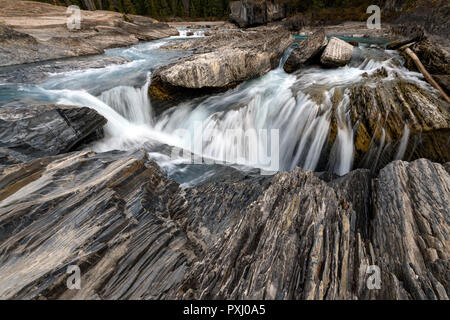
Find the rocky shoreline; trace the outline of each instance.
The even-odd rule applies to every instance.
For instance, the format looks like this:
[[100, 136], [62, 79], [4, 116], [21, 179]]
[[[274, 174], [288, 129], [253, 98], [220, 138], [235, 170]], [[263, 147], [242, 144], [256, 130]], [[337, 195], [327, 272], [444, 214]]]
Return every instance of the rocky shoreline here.
[[108, 48], [128, 46], [136, 44], [141, 40], [154, 40], [179, 35], [178, 31], [174, 28], [150, 18], [131, 15], [126, 16], [122, 14], [109, 11], [81, 11], [80, 29], [69, 30], [67, 26], [67, 20], [69, 16], [66, 12], [67, 8], [36, 2], [9, 0], [0, 0], [0, 9], [0, 66], [14, 65], [72, 57], [101, 54]]

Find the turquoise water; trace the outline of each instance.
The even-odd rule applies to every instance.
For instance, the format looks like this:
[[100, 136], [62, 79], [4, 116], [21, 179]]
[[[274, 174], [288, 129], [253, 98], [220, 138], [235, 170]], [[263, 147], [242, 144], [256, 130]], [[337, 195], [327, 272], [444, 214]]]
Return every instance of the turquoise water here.
[[[410, 72], [401, 65], [401, 59], [396, 52], [382, 49], [378, 44], [374, 49], [362, 44], [355, 49], [351, 62], [346, 67], [327, 69], [316, 66], [306, 66], [293, 74], [285, 73], [282, 66], [288, 55], [289, 49], [277, 68], [261, 77], [243, 83], [237, 87], [224, 93], [182, 103], [157, 116], [154, 113], [148, 91], [152, 72], [161, 65], [168, 64], [184, 56], [190, 52], [170, 51], [160, 48], [174, 38], [170, 38], [142, 43], [130, 47], [107, 50], [104, 56], [117, 56], [127, 59], [126, 63], [96, 68], [63, 72], [50, 72], [39, 83], [29, 82], [19, 77], [17, 81], [1, 81], [3, 75], [15, 74], [20, 68], [23, 75], [32, 69], [25, 65], [0, 69], [0, 104], [14, 103], [46, 102], [69, 105], [90, 107], [105, 117], [109, 121], [104, 128], [105, 137], [89, 146], [93, 151], [128, 150], [151, 144], [151, 156], [166, 172], [180, 183], [191, 184], [207, 179], [218, 170], [217, 166], [192, 165], [190, 160], [177, 153], [168, 152], [166, 146], [187, 150], [219, 164], [239, 165], [239, 170], [257, 168], [269, 171], [291, 170], [297, 166], [314, 171], [328, 170], [341, 175], [351, 171], [353, 163], [353, 129], [348, 119], [349, 105], [348, 88], [363, 81], [376, 85], [377, 79], [364, 78], [383, 67], [388, 71], [388, 77], [382, 81], [391, 81], [399, 77], [427, 86], [421, 80], [419, 74]], [[328, 164], [322, 156], [330, 129], [331, 115], [338, 111], [340, 121], [338, 138], [332, 147], [334, 151]], [[342, 90], [344, 97], [336, 111], [332, 107], [332, 99], [335, 90]], [[350, 41], [363, 40], [369, 43], [382, 43], [380, 39], [344, 38]], [[247, 143], [247, 137], [262, 137], [251, 144]], [[278, 149], [272, 152], [272, 132]], [[280, 155], [274, 160], [266, 161], [269, 154]], [[272, 170], [272, 163], [276, 163], [276, 170]], [[236, 134], [244, 133], [238, 140]]]

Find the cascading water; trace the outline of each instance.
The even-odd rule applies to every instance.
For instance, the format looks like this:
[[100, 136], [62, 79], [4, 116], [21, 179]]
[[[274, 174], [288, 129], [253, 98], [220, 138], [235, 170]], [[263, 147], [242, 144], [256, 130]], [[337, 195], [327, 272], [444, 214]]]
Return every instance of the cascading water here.
[[345, 92], [342, 100], [336, 109], [335, 116], [336, 116], [337, 134], [336, 139], [332, 148], [330, 159], [330, 167], [331, 171], [339, 175], [343, 175], [347, 173], [352, 169], [354, 153], [353, 131], [348, 113], [348, 108], [350, 100], [347, 92]]
[[99, 98], [125, 118], [129, 120], [130, 122], [138, 124], [146, 124], [151, 126], [153, 123], [153, 111], [151, 107], [148, 92], [150, 81], [150, 74], [149, 74], [145, 85], [141, 88], [137, 88], [126, 86], [119, 86], [102, 93]]
[[[347, 88], [353, 84], [363, 80], [364, 73], [370, 74], [383, 67], [388, 71], [388, 80], [396, 76], [426, 86], [417, 73], [410, 72], [392, 61], [397, 58], [393, 52], [376, 49], [361, 49], [349, 66], [336, 69], [322, 69], [318, 67], [308, 67], [295, 74], [286, 74], [281, 67], [289, 54], [289, 50], [280, 63], [280, 67], [257, 79], [248, 81], [229, 91], [203, 99], [181, 104], [155, 117], [147, 94], [150, 81], [149, 73], [155, 66], [181, 56], [174, 54], [170, 55], [159, 49], [162, 41], [121, 49], [114, 49], [110, 51], [132, 60], [127, 64], [100, 69], [81, 71], [52, 76], [41, 85], [23, 85], [16, 91], [15, 96], [32, 96], [41, 100], [70, 105], [87, 106], [96, 110], [108, 120], [105, 130], [105, 138], [90, 145], [95, 151], [124, 150], [138, 147], [149, 141], [185, 149], [198, 154], [198, 150], [192, 146], [201, 145], [200, 154], [207, 158], [258, 168], [265, 168], [266, 162], [252, 156], [251, 148], [258, 149], [258, 154], [271, 155], [273, 142], [269, 130], [278, 130], [279, 146], [279, 170], [290, 170], [298, 166], [311, 170], [327, 169], [342, 176], [352, 169], [354, 152], [353, 133], [348, 113], [349, 99]], [[185, 163], [185, 159], [170, 157], [157, 151], [151, 151], [151, 155], [166, 169]], [[249, 128], [258, 133], [265, 131], [269, 134], [263, 139], [257, 139], [256, 145], [248, 145], [248, 135], [237, 136], [228, 132], [248, 132]], [[337, 127], [336, 139], [330, 148], [328, 160], [323, 158], [333, 118]], [[397, 157], [402, 158], [409, 136], [405, 129], [405, 134], [400, 144]], [[333, 98], [337, 92], [342, 92], [341, 97], [336, 106]], [[132, 85], [146, 77], [145, 86]], [[117, 84], [121, 76], [131, 85]], [[369, 156], [378, 158], [382, 147]], [[98, 86], [100, 78], [103, 88]], [[202, 132], [200, 138], [195, 132]]]

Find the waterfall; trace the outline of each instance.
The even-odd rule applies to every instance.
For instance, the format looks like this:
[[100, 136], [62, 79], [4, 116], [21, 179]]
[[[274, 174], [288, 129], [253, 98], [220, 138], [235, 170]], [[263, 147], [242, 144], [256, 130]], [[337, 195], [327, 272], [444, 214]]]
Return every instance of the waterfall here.
[[[294, 46], [287, 50], [276, 69], [259, 78], [248, 81], [224, 93], [186, 102], [174, 107], [155, 118], [148, 94], [151, 76], [148, 72], [162, 60], [166, 63], [180, 56], [172, 55], [160, 49], [162, 42], [149, 42], [128, 48], [112, 50], [133, 61], [126, 64], [99, 69], [81, 70], [52, 77], [41, 86], [23, 85], [18, 95], [66, 105], [86, 106], [94, 109], [108, 120], [104, 128], [105, 137], [89, 146], [95, 151], [126, 150], [151, 145], [150, 151], [153, 158], [167, 171], [184, 170], [182, 164], [191, 163], [180, 154], [171, 154], [169, 146], [192, 152], [196, 155], [220, 163], [235, 164], [272, 171], [273, 167], [267, 160], [278, 153], [276, 170], [291, 170], [298, 166], [308, 170], [322, 170], [326, 168], [335, 174], [344, 175], [353, 169], [354, 153], [353, 130], [349, 115], [350, 98], [348, 88], [361, 81], [369, 81], [367, 76], [384, 67], [388, 73], [387, 80], [399, 76], [424, 86], [416, 74], [396, 65], [392, 53], [358, 49], [355, 59], [347, 66], [335, 69], [324, 69], [313, 66], [303, 68], [301, 73], [287, 74], [282, 68]], [[367, 168], [375, 166], [385, 147], [386, 135], [380, 118], [380, 140], [377, 144], [373, 139], [363, 161]], [[409, 138], [409, 128], [406, 126], [395, 157], [400, 160], [405, 154]], [[330, 129], [336, 127], [335, 141], [330, 145]], [[339, 92], [343, 92], [341, 100], [333, 105], [334, 95]], [[147, 79], [141, 87], [127, 84], [140, 83], [147, 72]], [[180, 30], [180, 36], [187, 35], [188, 30]], [[193, 36], [201, 36], [200, 32]], [[193, 176], [199, 172], [194, 170]]]
[[335, 114], [337, 130], [337, 134], [336, 139], [332, 148], [330, 159], [330, 168], [332, 172], [341, 176], [351, 171], [353, 164], [354, 151], [353, 136], [353, 131], [348, 113], [348, 108], [350, 100], [347, 90], [344, 94], [343, 98], [337, 107]]
[[[194, 30], [182, 28], [177, 28], [177, 29], [179, 33], [179, 38], [194, 37], [204, 37], [205, 35], [205, 31], [203, 30]], [[173, 36], [172, 38], [174, 38]]]
[[148, 74], [146, 82], [144, 86], [140, 88], [136, 88], [127, 86], [119, 86], [102, 93], [99, 98], [109, 106], [125, 118], [132, 122], [132, 123], [152, 125], [153, 121], [153, 112], [148, 94], [148, 90], [150, 83], [150, 74]]
[[401, 139], [399, 145], [397, 153], [395, 157], [395, 160], [403, 160], [409, 140], [410, 130], [408, 123], [406, 123], [404, 127], [404, 131]]
[[[198, 105], [185, 104], [172, 109], [162, 115], [155, 123], [155, 128], [167, 134], [174, 134], [178, 128], [183, 128], [190, 132], [193, 138], [196, 124], [200, 125], [203, 133], [202, 150], [204, 155], [213, 159], [219, 159], [224, 161], [228, 158], [236, 159], [243, 155], [252, 155], [251, 147], [266, 155], [270, 154], [270, 147], [264, 139], [258, 140], [256, 147], [247, 145], [242, 134], [241, 141], [236, 142], [236, 137], [229, 132], [243, 131], [253, 128], [257, 134], [261, 130], [269, 131], [273, 129], [279, 130], [280, 170], [290, 170], [299, 165], [307, 169], [314, 170], [319, 162], [320, 154], [328, 135], [331, 111], [331, 93], [324, 93], [324, 102], [320, 104], [313, 101], [310, 96], [305, 94], [300, 91], [294, 94], [291, 88], [296, 80], [295, 76], [288, 75], [281, 69], [277, 69], [260, 78], [219, 96], [209, 98]], [[256, 162], [244, 157], [240, 163], [264, 168], [264, 163]], [[184, 147], [192, 151], [191, 146], [196, 141], [186, 141]]]

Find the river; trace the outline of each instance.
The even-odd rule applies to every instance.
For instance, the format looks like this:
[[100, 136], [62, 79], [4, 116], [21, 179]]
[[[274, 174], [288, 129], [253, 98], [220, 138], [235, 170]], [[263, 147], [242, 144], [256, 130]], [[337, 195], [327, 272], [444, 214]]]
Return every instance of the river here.
[[[342, 176], [352, 170], [354, 157], [353, 130], [350, 121], [348, 88], [357, 82], [376, 82], [368, 76], [383, 67], [388, 71], [388, 77], [382, 81], [390, 81], [396, 76], [412, 81], [429, 90], [421, 75], [403, 68], [401, 57], [395, 52], [384, 50], [377, 40], [367, 44], [362, 43], [355, 51], [352, 60], [348, 66], [335, 69], [325, 69], [315, 66], [307, 67], [294, 74], [286, 74], [281, 66], [288, 56], [289, 50], [280, 62], [280, 66], [262, 77], [248, 81], [227, 92], [198, 99], [184, 103], [155, 116], [148, 94], [151, 72], [157, 67], [171, 62], [190, 53], [165, 49], [160, 47], [171, 41], [183, 41], [187, 32], [181, 31], [182, 36], [141, 43], [131, 47], [107, 50], [104, 56], [128, 58], [127, 63], [99, 68], [50, 73], [44, 80], [33, 83], [11, 81], [0, 83], [0, 104], [15, 103], [19, 101], [40, 101], [93, 108], [107, 119], [104, 138], [88, 146], [95, 151], [127, 150], [139, 147], [149, 143], [156, 148], [149, 153], [168, 174], [181, 183], [188, 185], [199, 183], [213, 174], [214, 167], [204, 165], [203, 169], [189, 165], [190, 160], [162, 150], [161, 146], [170, 146], [191, 151], [215, 162], [229, 165], [241, 170], [252, 171], [255, 167], [269, 171], [291, 170], [297, 166], [310, 170], [328, 171]], [[246, 132], [250, 130], [267, 133], [265, 139], [257, 139], [257, 146], [252, 146], [229, 132]], [[279, 156], [276, 169], [252, 154], [248, 148], [256, 147], [261, 155], [273, 155], [275, 142]], [[332, 116], [336, 118], [338, 131], [334, 143], [327, 146]], [[344, 98], [333, 108], [333, 95], [339, 90]], [[397, 158], [401, 160], [405, 142], [399, 146]], [[326, 156], [324, 149], [330, 150]], [[194, 36], [203, 36], [197, 32]]]

